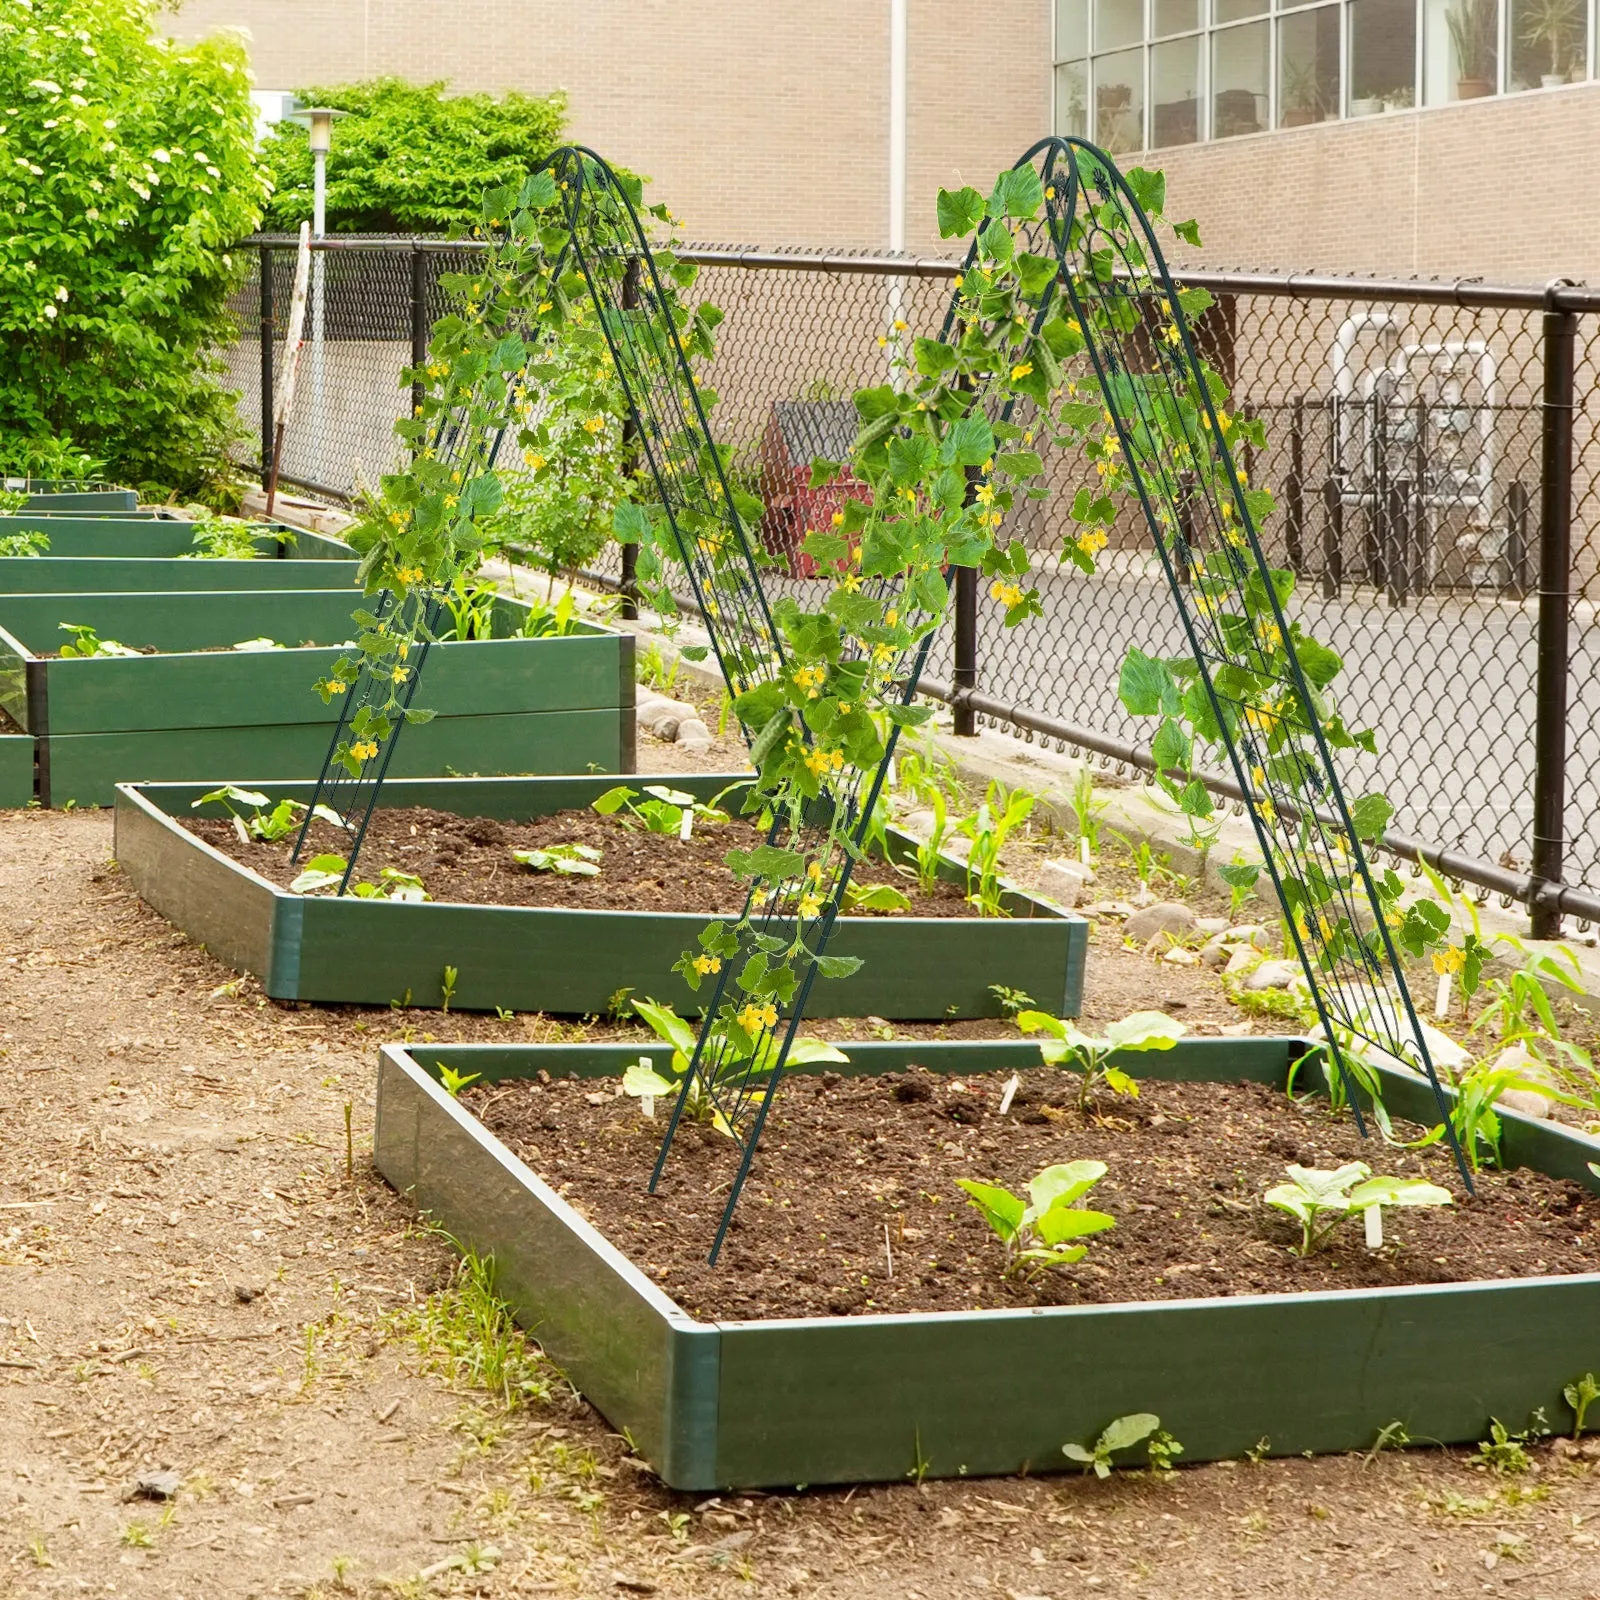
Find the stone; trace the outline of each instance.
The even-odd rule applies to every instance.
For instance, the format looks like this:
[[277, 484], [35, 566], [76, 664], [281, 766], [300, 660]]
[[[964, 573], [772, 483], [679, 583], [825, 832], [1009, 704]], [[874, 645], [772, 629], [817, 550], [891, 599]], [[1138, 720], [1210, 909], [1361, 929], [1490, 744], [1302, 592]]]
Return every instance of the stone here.
[[1165, 963], [1177, 966], [1197, 966], [1201, 964], [1201, 958], [1199, 954], [1191, 950], [1180, 947], [1175, 947], [1164, 952], [1160, 959]]
[[711, 748], [714, 741], [711, 733], [704, 721], [697, 717], [692, 717], [679, 722], [676, 729], [675, 742], [684, 749], [690, 751], [702, 751]]
[[921, 839], [930, 837], [935, 825], [935, 816], [931, 809], [920, 808], [912, 810], [905, 815], [901, 824], [904, 830]]
[[1107, 900], [1094, 903], [1082, 908], [1088, 915], [1122, 918], [1131, 916], [1136, 908], [1128, 901], [1114, 900]]
[[1259, 992], [1271, 989], [1287, 989], [1295, 984], [1304, 982], [1303, 970], [1298, 962], [1285, 960], [1269, 960], [1260, 963], [1244, 980], [1244, 988], [1249, 991]]
[[960, 861], [966, 861], [971, 852], [972, 840], [963, 835], [948, 835], [941, 841], [940, 849], [943, 854]]
[[1273, 938], [1266, 928], [1258, 925], [1236, 925], [1228, 930], [1226, 937], [1227, 943], [1238, 944], [1249, 944], [1262, 951], [1267, 951], [1272, 948]]
[[1251, 972], [1262, 963], [1261, 953], [1250, 946], [1225, 946], [1226, 962], [1222, 969], [1226, 975], [1235, 975]]
[[1196, 922], [1196, 930], [1214, 936], [1227, 933], [1229, 929], [1228, 919], [1224, 917], [1197, 917]]
[[658, 737], [671, 742], [676, 736], [678, 725], [687, 720], [698, 720], [698, 712], [692, 705], [652, 693], [646, 693], [639, 697], [636, 708], [636, 717], [639, 725]]
[[1187, 906], [1177, 902], [1157, 902], [1133, 913], [1123, 927], [1125, 936], [1143, 943], [1159, 934], [1190, 935], [1197, 929], [1197, 915]]
[[1094, 880], [1094, 870], [1068, 858], [1053, 858], [1043, 862], [1038, 875], [1038, 887], [1042, 892], [1066, 906], [1075, 906], [1087, 885]]
[[1512, 1088], [1504, 1090], [1499, 1096], [1496, 1103], [1498, 1109], [1508, 1110], [1533, 1119], [1543, 1120], [1550, 1118], [1553, 1102], [1547, 1094], [1534, 1090]]

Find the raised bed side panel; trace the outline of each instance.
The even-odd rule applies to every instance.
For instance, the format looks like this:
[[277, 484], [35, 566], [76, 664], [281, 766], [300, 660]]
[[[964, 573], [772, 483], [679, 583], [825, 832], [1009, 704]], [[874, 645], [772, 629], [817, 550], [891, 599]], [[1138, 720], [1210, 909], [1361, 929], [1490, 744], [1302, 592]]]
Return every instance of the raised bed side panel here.
[[199, 559], [49, 556], [33, 557], [0, 557], [0, 594], [141, 593], [195, 590], [281, 590], [353, 588], [359, 564], [353, 560]]
[[0, 808], [17, 808], [29, 806], [35, 798], [35, 741], [30, 735], [0, 735]]
[[559, 1201], [533, 1173], [501, 1146], [485, 1147], [471, 1118], [428, 1078], [404, 1067], [386, 1048], [380, 1059], [374, 1157], [380, 1173], [444, 1226], [463, 1247], [493, 1258], [496, 1288], [514, 1314], [582, 1393], [610, 1417], [625, 1417], [640, 1450], [670, 1482], [709, 1484], [713, 1475], [718, 1338], [715, 1329], [691, 1323], [625, 1259]]
[[137, 509], [137, 492], [129, 488], [71, 489], [43, 488], [29, 492], [21, 510], [40, 512], [130, 513]]
[[[939, 1477], [1061, 1469], [1064, 1442], [1089, 1443], [1116, 1416], [1153, 1411], [1184, 1446], [1186, 1461], [1237, 1458], [1267, 1439], [1273, 1455], [1370, 1449], [1380, 1430], [1398, 1419], [1412, 1437], [1457, 1443], [1482, 1438], [1492, 1415], [1520, 1428], [1536, 1406], [1563, 1418], [1561, 1386], [1600, 1362], [1600, 1280], [1591, 1277], [1304, 1295], [995, 1313], [722, 1325], [717, 1486], [900, 1480], [920, 1469]], [[728, 1267], [738, 1270], [737, 1231]]]
[[[327, 720], [279, 725], [88, 733], [52, 733], [47, 743], [48, 783], [42, 799], [50, 806], [114, 804], [118, 782], [149, 780], [224, 780], [251, 783], [316, 772], [326, 758], [333, 716], [314, 696], [306, 695]], [[493, 770], [522, 773], [581, 765], [615, 773], [622, 759], [626, 718], [615, 709], [468, 715], [443, 714], [406, 730], [396, 747], [390, 770], [398, 777], [443, 777], [452, 771]], [[268, 714], [275, 708], [269, 703], [259, 709]]]
[[[193, 654], [49, 661], [49, 728], [54, 733], [120, 732], [145, 729], [220, 729], [304, 723], [330, 730], [338, 706], [324, 701], [312, 685], [331, 671], [339, 650], [217, 652], [200, 657]], [[632, 703], [619, 699], [620, 663], [632, 641], [610, 633], [535, 640], [507, 639], [433, 646], [417, 701], [442, 717], [561, 711], [625, 711], [633, 723]], [[5, 670], [5, 605], [0, 601], [0, 673]], [[460, 770], [483, 770], [481, 758]], [[570, 771], [570, 761], [547, 765]]]
[[236, 870], [218, 871], [218, 866], [232, 869], [234, 865], [194, 836], [182, 833], [169, 819], [130, 789], [119, 795], [115, 819], [114, 856], [139, 897], [228, 966], [264, 979], [269, 969], [275, 901], [271, 887], [251, 874]]
[[25, 515], [0, 516], [0, 535], [33, 531], [44, 532], [50, 539], [50, 557], [178, 557], [192, 552], [192, 524], [183, 520], [146, 514], [102, 518]]

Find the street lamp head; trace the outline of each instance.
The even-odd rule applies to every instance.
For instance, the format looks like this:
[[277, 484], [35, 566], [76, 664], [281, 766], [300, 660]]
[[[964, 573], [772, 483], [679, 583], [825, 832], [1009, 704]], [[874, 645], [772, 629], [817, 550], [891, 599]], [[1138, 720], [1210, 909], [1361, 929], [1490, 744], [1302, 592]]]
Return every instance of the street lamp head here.
[[331, 149], [333, 119], [349, 115], [345, 111], [322, 107], [302, 108], [291, 115], [293, 120], [309, 125], [309, 147], [313, 154], [325, 154]]

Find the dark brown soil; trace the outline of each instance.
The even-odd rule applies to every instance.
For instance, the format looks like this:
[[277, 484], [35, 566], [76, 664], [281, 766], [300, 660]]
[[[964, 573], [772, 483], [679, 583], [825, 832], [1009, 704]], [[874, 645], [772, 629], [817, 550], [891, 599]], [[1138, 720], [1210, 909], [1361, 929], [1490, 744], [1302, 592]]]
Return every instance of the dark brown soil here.
[[[419, 808], [376, 812], [362, 849], [360, 875], [373, 882], [384, 867], [395, 867], [420, 877], [432, 899], [457, 903], [675, 912], [736, 913], [743, 903], [746, 888], [723, 862], [731, 848], [751, 848], [765, 837], [749, 822], [736, 817], [720, 825], [698, 821], [690, 840], [650, 832], [619, 815], [600, 816], [586, 809], [561, 812], [528, 822], [510, 822]], [[213, 846], [274, 882], [287, 887], [299, 870], [288, 861], [294, 840], [242, 844], [229, 822], [192, 818], [184, 824]], [[941, 884], [931, 896], [920, 893], [916, 880], [878, 862], [861, 861], [852, 872], [852, 883], [893, 885], [913, 900], [912, 916], [960, 917], [977, 915], [959, 884]], [[577, 877], [531, 870], [514, 861], [512, 851], [545, 848], [562, 843], [586, 844], [602, 851], [598, 877]], [[308, 851], [346, 852], [345, 837], [329, 824], [314, 822]]]
[[[644, 1119], [636, 1101], [612, 1097], [616, 1085], [576, 1079], [469, 1089], [463, 1097], [501, 1139], [553, 1184], [689, 1312], [718, 1319], [997, 1308], [1294, 1292], [1600, 1271], [1600, 1198], [1570, 1183], [1527, 1171], [1480, 1173], [1476, 1198], [1467, 1195], [1447, 1153], [1407, 1151], [1362, 1138], [1352, 1120], [1258, 1084], [1144, 1082], [1138, 1099], [1103, 1097], [1095, 1116], [1077, 1111], [1075, 1077], [1044, 1067], [1025, 1073], [1006, 1118], [998, 1117], [1001, 1074], [958, 1080], [918, 1069], [882, 1077], [798, 1076], [787, 1080], [773, 1110], [718, 1269], [704, 1263], [733, 1167], [729, 1141], [699, 1126], [683, 1130], [657, 1196], [644, 1193], [664, 1122]], [[1021, 1192], [1040, 1168], [1087, 1157], [1110, 1169], [1084, 1202], [1117, 1218], [1078, 1264], [1029, 1280], [1002, 1277], [1002, 1250], [955, 1180], [970, 1177]], [[1455, 1193], [1452, 1207], [1387, 1211], [1383, 1249], [1368, 1252], [1359, 1223], [1347, 1223], [1330, 1244], [1303, 1260], [1290, 1252], [1298, 1227], [1259, 1199], [1291, 1162], [1326, 1168], [1361, 1159], [1378, 1173], [1426, 1177]]]

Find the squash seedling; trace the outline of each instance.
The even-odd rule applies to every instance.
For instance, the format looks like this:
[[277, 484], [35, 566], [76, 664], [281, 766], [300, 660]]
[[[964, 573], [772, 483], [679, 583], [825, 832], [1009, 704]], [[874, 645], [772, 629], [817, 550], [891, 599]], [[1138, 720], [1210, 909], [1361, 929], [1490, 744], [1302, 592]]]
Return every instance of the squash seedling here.
[[713, 804], [702, 803], [691, 794], [661, 785], [646, 785], [642, 792], [647, 798], [639, 800], [640, 791], [619, 784], [593, 801], [590, 809], [603, 816], [622, 812], [642, 823], [648, 832], [663, 835], [675, 835], [682, 841], [691, 837], [695, 819], [718, 823], [729, 821], [728, 814]]
[[1175, 1437], [1160, 1428], [1160, 1416], [1150, 1413], [1133, 1413], [1113, 1420], [1089, 1446], [1069, 1442], [1062, 1447], [1063, 1454], [1100, 1478], [1108, 1478], [1113, 1468], [1112, 1456], [1147, 1440], [1146, 1454], [1151, 1468], [1160, 1475], [1172, 1472], [1172, 1459], [1183, 1453], [1183, 1446]]
[[[625, 1094], [640, 1100], [644, 1115], [653, 1117], [655, 1100], [675, 1097], [693, 1058], [697, 1038], [696, 1031], [670, 1007], [647, 999], [631, 1001], [632, 1009], [672, 1050], [667, 1076], [657, 1071], [647, 1055], [625, 1071], [622, 1086]], [[769, 1036], [763, 1039], [754, 1056], [735, 1061], [713, 1087], [733, 1090], [768, 1073], [777, 1059], [777, 1043]], [[722, 1132], [731, 1132], [715, 1105], [711, 1090], [696, 1074], [683, 1114], [692, 1121], [710, 1124]], [[791, 1068], [819, 1062], [848, 1063], [848, 1056], [831, 1044], [816, 1038], [796, 1038], [787, 1061]]]
[[1014, 1018], [1021, 1032], [1030, 1034], [1043, 1032], [1052, 1036], [1039, 1043], [1044, 1063], [1077, 1069], [1081, 1074], [1078, 1105], [1085, 1114], [1091, 1107], [1096, 1091], [1102, 1086], [1119, 1095], [1138, 1098], [1138, 1083], [1130, 1075], [1106, 1062], [1117, 1051], [1145, 1052], [1171, 1049], [1188, 1030], [1185, 1025], [1157, 1011], [1137, 1012], [1108, 1026], [1102, 1038], [1084, 1034], [1069, 1020], [1056, 1018], [1046, 1012], [1025, 1009]]
[[1366, 1163], [1352, 1162], [1330, 1171], [1290, 1164], [1286, 1169], [1291, 1181], [1268, 1190], [1263, 1197], [1264, 1202], [1291, 1215], [1302, 1227], [1299, 1247], [1291, 1246], [1292, 1252], [1302, 1258], [1325, 1245], [1345, 1219], [1361, 1216], [1365, 1222], [1368, 1248], [1382, 1246], [1382, 1207], [1433, 1207], [1453, 1204], [1450, 1192], [1424, 1180], [1372, 1175]]
[[59, 654], [62, 659], [106, 657], [132, 657], [142, 653], [113, 640], [101, 640], [92, 626], [64, 622], [59, 624], [60, 629], [73, 635], [72, 640], [60, 646]]
[[552, 872], [559, 875], [589, 877], [597, 876], [600, 871], [601, 850], [578, 843], [561, 843], [542, 849], [512, 850], [513, 859], [536, 872]]
[[[226, 784], [203, 795], [191, 804], [191, 809], [218, 802], [228, 811], [236, 833], [243, 844], [254, 840], [267, 843], [276, 842], [295, 830], [307, 808], [304, 803], [284, 798], [268, 811], [268, 795], [231, 784]], [[312, 811], [316, 818], [342, 829], [346, 826], [343, 819], [327, 805], [317, 804]], [[245, 816], [235, 809], [235, 804], [250, 808], [251, 815]]]
[[1576, 1415], [1572, 1438], [1577, 1439], [1583, 1432], [1588, 1408], [1600, 1395], [1600, 1386], [1592, 1373], [1586, 1373], [1563, 1388], [1563, 1396]]
[[1115, 1219], [1106, 1213], [1077, 1207], [1077, 1203], [1108, 1171], [1100, 1161], [1081, 1160], [1045, 1168], [1029, 1181], [1027, 1202], [1005, 1188], [968, 1179], [956, 1180], [1006, 1249], [1003, 1277], [1021, 1274], [1032, 1280], [1051, 1268], [1074, 1264], [1086, 1254], [1088, 1246], [1071, 1242], [1115, 1227]]
[[912, 908], [912, 902], [905, 894], [888, 884], [866, 885], [852, 883], [847, 887], [844, 898], [846, 912], [909, 912]]

